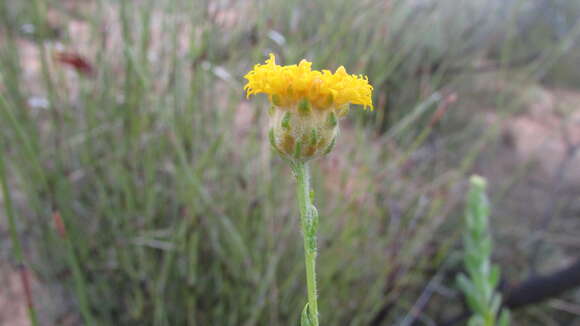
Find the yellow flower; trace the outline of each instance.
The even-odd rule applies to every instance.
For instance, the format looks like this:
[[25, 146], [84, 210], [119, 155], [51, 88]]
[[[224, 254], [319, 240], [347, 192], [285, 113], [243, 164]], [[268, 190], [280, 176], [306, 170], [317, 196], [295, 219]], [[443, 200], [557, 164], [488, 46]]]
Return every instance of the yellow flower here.
[[276, 106], [284, 109], [294, 106], [302, 100], [307, 100], [316, 110], [330, 110], [341, 107], [348, 103], [361, 105], [365, 108], [373, 109], [372, 98], [372, 88], [366, 76], [358, 75], [349, 75], [341, 65], [334, 74], [328, 70], [311, 70], [312, 63], [303, 59], [298, 65], [280, 66], [276, 64], [274, 54], [271, 54], [265, 64], [257, 64], [245, 77], [248, 81], [244, 88], [247, 92], [247, 96], [259, 93], [269, 94], [270, 101]]
[[280, 66], [275, 64], [275, 55], [271, 54], [269, 58], [264, 65], [258, 64], [245, 77], [248, 81], [244, 88], [247, 92], [247, 96], [259, 93], [264, 93], [268, 95], [273, 106], [270, 112], [270, 128], [269, 135], [272, 146], [278, 153], [289, 160], [303, 162], [322, 156], [331, 151], [335, 143], [338, 132], [338, 118], [346, 113], [350, 104], [362, 105], [366, 109], [373, 110], [372, 99], [372, 88], [366, 76], [349, 75], [342, 66], [337, 69], [335, 73], [325, 70], [319, 71], [311, 70], [311, 63], [303, 59], [298, 65]]

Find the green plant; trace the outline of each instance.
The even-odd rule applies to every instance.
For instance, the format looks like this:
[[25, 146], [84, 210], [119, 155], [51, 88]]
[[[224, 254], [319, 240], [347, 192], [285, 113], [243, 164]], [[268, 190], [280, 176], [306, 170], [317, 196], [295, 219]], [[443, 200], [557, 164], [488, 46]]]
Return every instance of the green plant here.
[[244, 88], [247, 92], [248, 96], [259, 93], [267, 94], [271, 102], [269, 139], [272, 147], [292, 168], [297, 184], [297, 196], [303, 235], [308, 297], [308, 302], [305, 306], [301, 315], [301, 326], [319, 326], [316, 277], [317, 235], [319, 218], [317, 209], [313, 204], [314, 193], [310, 184], [309, 161], [329, 153], [334, 147], [338, 132], [338, 118], [348, 112], [350, 103], [372, 108], [372, 88], [366, 76], [347, 75], [345, 68], [341, 66], [335, 72], [311, 70], [311, 63], [303, 59], [298, 65], [278, 66], [273, 53], [269, 58], [264, 65], [257, 64], [245, 77], [248, 81]]
[[458, 276], [458, 284], [462, 291], [473, 314], [468, 323], [469, 326], [508, 326], [510, 319], [509, 310], [501, 307], [501, 295], [496, 290], [500, 277], [500, 270], [498, 266], [491, 263], [492, 239], [489, 233], [488, 219], [490, 211], [490, 207], [486, 193], [486, 181], [482, 177], [472, 176], [470, 180], [470, 186], [465, 214], [465, 227], [463, 239], [464, 247], [464, 266], [467, 272]]

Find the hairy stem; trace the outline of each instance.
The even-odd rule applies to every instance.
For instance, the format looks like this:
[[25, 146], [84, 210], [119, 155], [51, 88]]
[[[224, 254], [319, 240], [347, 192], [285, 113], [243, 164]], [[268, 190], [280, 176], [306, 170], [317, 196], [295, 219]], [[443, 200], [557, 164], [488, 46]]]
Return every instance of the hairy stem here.
[[308, 298], [308, 310], [312, 326], [319, 326], [318, 317], [317, 293], [315, 269], [317, 252], [317, 242], [316, 237], [318, 221], [318, 215], [314, 206], [312, 205], [310, 193], [310, 177], [308, 165], [304, 162], [297, 162], [294, 166], [294, 170], [297, 183], [297, 195], [298, 199], [301, 223], [304, 241], [305, 258]]

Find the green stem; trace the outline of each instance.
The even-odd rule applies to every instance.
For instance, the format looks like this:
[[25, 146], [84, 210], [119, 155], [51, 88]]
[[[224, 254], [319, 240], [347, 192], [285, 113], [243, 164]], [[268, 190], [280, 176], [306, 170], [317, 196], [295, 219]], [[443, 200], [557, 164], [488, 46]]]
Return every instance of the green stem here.
[[319, 326], [318, 317], [317, 293], [315, 269], [317, 252], [317, 242], [316, 237], [318, 221], [318, 215], [314, 206], [312, 205], [310, 193], [310, 177], [308, 164], [304, 162], [296, 162], [294, 165], [294, 170], [297, 183], [297, 193], [304, 243], [306, 272], [308, 296], [308, 310], [312, 326]]

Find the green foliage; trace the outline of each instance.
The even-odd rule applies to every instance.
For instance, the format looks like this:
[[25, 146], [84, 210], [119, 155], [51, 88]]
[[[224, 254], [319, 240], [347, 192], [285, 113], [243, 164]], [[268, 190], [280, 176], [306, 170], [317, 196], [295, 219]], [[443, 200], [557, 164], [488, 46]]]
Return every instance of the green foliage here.
[[473, 314], [468, 323], [469, 326], [508, 326], [510, 319], [508, 309], [501, 309], [501, 295], [496, 290], [500, 280], [500, 270], [498, 266], [491, 263], [492, 239], [489, 230], [489, 223], [490, 207], [486, 193], [486, 180], [478, 176], [472, 176], [470, 180], [470, 188], [467, 198], [465, 217], [465, 228], [463, 236], [464, 252], [464, 265], [468, 275], [459, 275], [457, 281], [458, 285], [462, 291]]

